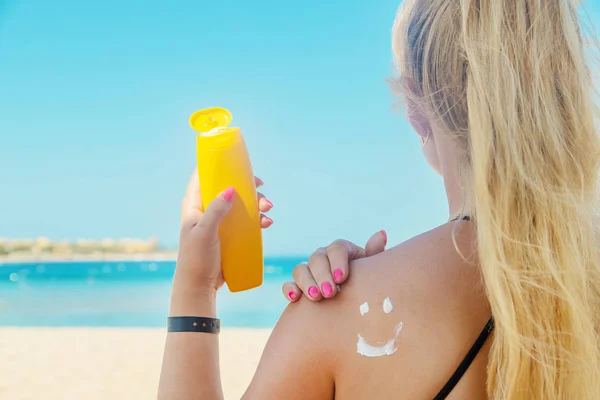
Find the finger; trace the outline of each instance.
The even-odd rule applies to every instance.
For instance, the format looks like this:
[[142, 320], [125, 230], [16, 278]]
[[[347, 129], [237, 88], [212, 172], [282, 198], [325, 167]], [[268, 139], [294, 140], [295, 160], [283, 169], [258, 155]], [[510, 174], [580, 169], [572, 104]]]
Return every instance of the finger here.
[[292, 303], [298, 301], [302, 295], [302, 291], [300, 289], [294, 282], [290, 281], [289, 282], [285, 282], [282, 287], [282, 291], [285, 298]]
[[256, 188], [258, 188], [264, 185], [264, 181], [263, 181], [259, 178], [255, 176], [254, 178], [255, 180], [255, 184]]
[[318, 301], [322, 299], [322, 297], [316, 282], [311, 273], [309, 267], [307, 263], [301, 263], [296, 266], [293, 271], [292, 275], [296, 284], [300, 289], [304, 295], [308, 298], [313, 301]]
[[199, 179], [197, 168], [193, 173], [189, 180], [182, 204], [182, 221], [189, 220], [195, 224], [202, 214], [203, 207], [202, 204]]
[[273, 207], [273, 203], [267, 199], [265, 197], [262, 193], [258, 193], [257, 195], [258, 199], [259, 209], [262, 213], [270, 211]]
[[218, 239], [218, 230], [222, 221], [229, 212], [236, 197], [236, 193], [234, 188], [230, 187], [217, 196], [207, 207], [204, 213], [200, 219], [194, 230], [198, 231], [203, 237], [216, 240]]
[[321, 248], [314, 252], [309, 259], [308, 265], [312, 276], [320, 289], [321, 294], [326, 298], [333, 298], [337, 293], [337, 288], [332, 275], [330, 263], [327, 254], [327, 249]]
[[261, 228], [264, 229], [270, 228], [273, 225], [274, 221], [270, 218], [262, 214], [261, 213], [260, 220]]
[[388, 240], [386, 231], [382, 230], [372, 235], [368, 241], [365, 247], [366, 256], [369, 257], [380, 253], [384, 251], [387, 244], [387, 240]]
[[334, 278], [335, 283], [340, 284], [347, 280], [349, 273], [349, 263], [353, 260], [365, 257], [365, 251], [360, 247], [346, 240], [337, 240], [327, 247], [327, 256], [329, 260], [330, 268], [330, 272]]

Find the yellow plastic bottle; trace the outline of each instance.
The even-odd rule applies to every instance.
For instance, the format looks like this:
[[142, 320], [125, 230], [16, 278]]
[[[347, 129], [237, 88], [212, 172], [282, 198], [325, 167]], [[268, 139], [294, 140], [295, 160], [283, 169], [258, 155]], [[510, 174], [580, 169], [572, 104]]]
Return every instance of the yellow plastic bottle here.
[[253, 172], [247, 148], [239, 128], [229, 127], [233, 116], [224, 108], [211, 108], [198, 111], [191, 116], [190, 124], [194, 130], [201, 132], [197, 136], [197, 161], [203, 205], [207, 206], [216, 196], [229, 187], [234, 187], [236, 191], [231, 211], [222, 223], [219, 233], [221, 245], [222, 268], [225, 281], [231, 292], [240, 292], [261, 286], [263, 279], [263, 249], [257, 195]]

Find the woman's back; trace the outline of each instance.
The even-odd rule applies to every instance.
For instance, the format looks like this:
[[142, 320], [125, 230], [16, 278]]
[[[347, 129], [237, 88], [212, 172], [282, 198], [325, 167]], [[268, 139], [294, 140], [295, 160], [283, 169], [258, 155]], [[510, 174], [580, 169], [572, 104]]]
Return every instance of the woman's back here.
[[[457, 227], [456, 236], [461, 244], [460, 250], [473, 261], [469, 264], [457, 253], [452, 240], [453, 223], [437, 228], [375, 257], [358, 261], [352, 268], [350, 282], [343, 287], [338, 304], [330, 303], [330, 315], [340, 315], [338, 347], [340, 351], [335, 377], [336, 397], [342, 399], [433, 399], [453, 375], [486, 325], [491, 316], [472, 246], [472, 225], [468, 222], [461, 222]], [[487, 355], [491, 341], [489, 340], [447, 399], [485, 399]], [[367, 342], [374, 345], [390, 340], [394, 334], [394, 328], [401, 323], [403, 328], [396, 341], [397, 349], [393, 355], [372, 358], [358, 355], [356, 349], [359, 334]], [[394, 309], [389, 313], [384, 313], [383, 304], [388, 297]], [[359, 306], [365, 302], [369, 303], [369, 312], [361, 316]]]
[[[247, 397], [262, 397], [269, 391], [254, 385], [265, 375], [276, 374], [279, 368], [290, 368], [300, 374], [314, 374], [313, 385], [303, 390], [301, 397], [290, 394], [288, 398], [309, 398], [368, 399], [433, 399], [448, 382], [486, 327], [491, 315], [484, 291], [473, 245], [473, 223], [465, 221], [443, 225], [381, 254], [353, 262], [350, 277], [335, 299], [313, 304], [307, 298], [289, 306], [275, 330]], [[488, 340], [447, 399], [485, 399], [487, 357], [491, 340]], [[301, 367], [289, 365], [274, 366], [273, 361], [283, 349], [293, 347], [296, 341], [303, 352], [309, 342], [316, 347], [311, 363]], [[457, 252], [453, 240], [453, 230], [457, 245], [467, 261]]]

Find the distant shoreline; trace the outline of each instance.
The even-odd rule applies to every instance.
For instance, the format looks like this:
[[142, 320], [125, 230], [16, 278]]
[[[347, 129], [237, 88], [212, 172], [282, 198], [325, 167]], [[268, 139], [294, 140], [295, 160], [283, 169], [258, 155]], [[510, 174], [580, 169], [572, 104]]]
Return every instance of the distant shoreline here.
[[[170, 261], [175, 262], [177, 259], [177, 251], [165, 251], [161, 252], [136, 253], [134, 254], [126, 253], [86, 254], [57, 255], [51, 254], [44, 254], [36, 255], [27, 254], [0, 255], [0, 267], [7, 264], [32, 263], [66, 263], [89, 262], [157, 262]], [[291, 255], [268, 255], [264, 258], [266, 263], [271, 259], [285, 259], [299, 262], [309, 259], [305, 256]]]
[[29, 255], [18, 255], [0, 256], [0, 266], [7, 264], [46, 262], [83, 262], [106, 261], [112, 262], [127, 261], [176, 261], [177, 253], [173, 251], [167, 252], [137, 253], [133, 254], [108, 253], [104, 254], [85, 254], [55, 255], [51, 254]]

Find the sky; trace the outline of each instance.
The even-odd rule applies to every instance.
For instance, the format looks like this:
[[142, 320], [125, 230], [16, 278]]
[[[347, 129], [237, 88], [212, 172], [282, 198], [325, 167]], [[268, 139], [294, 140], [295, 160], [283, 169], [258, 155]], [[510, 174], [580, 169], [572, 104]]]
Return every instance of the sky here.
[[[195, 134], [187, 123], [192, 111], [214, 106], [228, 107], [245, 136], [255, 173], [267, 183], [263, 191], [275, 205], [270, 215], [276, 222], [263, 236], [266, 255], [305, 255], [339, 237], [363, 244], [372, 233], [385, 228], [393, 245], [447, 221], [448, 213], [442, 179], [427, 167], [420, 150], [420, 140], [407, 124], [386, 81], [394, 72], [391, 47], [391, 28], [400, 0], [307, 0], [300, 2], [256, 0], [193, 1], [115, 0], [96, 1], [0, 0], [0, 215], [0, 237], [15, 238], [45, 236], [58, 240], [157, 236], [167, 246], [177, 246], [180, 203], [195, 162]], [[593, 21], [600, 21], [600, 7], [587, 2]]]

